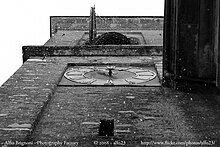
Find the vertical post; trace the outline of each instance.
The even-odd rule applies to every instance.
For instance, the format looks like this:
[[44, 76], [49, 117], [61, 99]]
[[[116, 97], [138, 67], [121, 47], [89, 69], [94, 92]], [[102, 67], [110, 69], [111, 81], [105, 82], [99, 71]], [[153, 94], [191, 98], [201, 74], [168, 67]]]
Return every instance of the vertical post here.
[[96, 37], [96, 33], [97, 35], [96, 30], [96, 18], [95, 5], [93, 8], [93, 41]]
[[89, 30], [89, 41], [91, 45], [96, 36], [96, 18], [95, 7], [91, 7], [90, 14]]
[[214, 39], [214, 51], [215, 55], [216, 71], [216, 87], [220, 87], [220, 27], [219, 29], [220, 25], [220, 1], [218, 0], [216, 0], [214, 4], [214, 11], [215, 9], [214, 13], [215, 19], [214, 17], [215, 23], [215, 31], [214, 31], [215, 33], [214, 36], [215, 34]]
[[165, 85], [170, 86], [174, 88], [176, 87], [176, 78], [178, 74], [178, 60], [178, 54], [179, 56], [178, 49], [178, 25], [178, 18], [179, 4], [179, 0], [165, 0], [165, 14], [164, 35], [164, 49], [163, 62], [164, 60], [163, 67], [163, 73]]
[[165, 0], [164, 5], [164, 26], [163, 31], [164, 29], [163, 38], [163, 79], [162, 77], [163, 81], [163, 84], [167, 86], [167, 77], [166, 75], [169, 70], [168, 68], [169, 64], [169, 58], [168, 53], [169, 53], [168, 49], [170, 49], [170, 10], [169, 12], [170, 8], [170, 2], [169, 0]]
[[165, 0], [164, 13], [164, 26], [163, 47], [164, 45], [163, 54], [163, 82], [164, 86], [172, 87], [174, 81], [172, 80], [172, 76], [174, 73], [174, 50], [173, 46], [174, 38], [173, 40], [174, 32], [173, 34], [174, 26], [174, 9], [175, 11], [174, 2], [176, 0]]
[[173, 65], [174, 73], [174, 80], [175, 80], [172, 84], [173, 88], [176, 89], [177, 87], [177, 82], [176, 84], [177, 77], [179, 74], [179, 58], [178, 60], [179, 56], [179, 43], [178, 39], [179, 35], [178, 36], [179, 22], [178, 15], [179, 11], [178, 13], [179, 9], [179, 0], [174, 0], [174, 17], [175, 23], [174, 21], [174, 26], [173, 30], [174, 28], [173, 34], [174, 32], [173, 40], [174, 40], [173, 44], [174, 50], [174, 61]]
[[93, 9], [91, 6], [90, 13], [89, 28], [89, 41], [91, 45], [93, 38]]

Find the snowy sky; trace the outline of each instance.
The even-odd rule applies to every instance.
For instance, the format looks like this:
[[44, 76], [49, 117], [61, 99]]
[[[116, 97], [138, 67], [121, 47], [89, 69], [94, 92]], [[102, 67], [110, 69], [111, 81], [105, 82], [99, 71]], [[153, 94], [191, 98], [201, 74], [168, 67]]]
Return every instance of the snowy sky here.
[[0, 20], [1, 18], [0, 27], [1, 31], [0, 32], [0, 83], [1, 86], [22, 64], [22, 46], [27, 45], [43, 45], [49, 38], [50, 29], [49, 18], [51, 16], [88, 16], [90, 12], [90, 7], [95, 5], [96, 9], [96, 13], [100, 16], [164, 16], [164, 0], [100, 0], [0, 0]]

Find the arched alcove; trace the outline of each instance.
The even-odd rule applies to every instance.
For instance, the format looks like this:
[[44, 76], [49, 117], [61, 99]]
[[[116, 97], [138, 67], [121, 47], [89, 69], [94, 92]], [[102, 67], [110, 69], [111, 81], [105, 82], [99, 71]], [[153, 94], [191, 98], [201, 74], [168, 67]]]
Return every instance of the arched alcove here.
[[116, 32], [108, 32], [106, 33], [105, 33], [97, 37], [97, 39], [95, 39], [94, 44], [95, 45], [130, 45], [131, 43], [130, 39], [124, 35], [120, 33]]

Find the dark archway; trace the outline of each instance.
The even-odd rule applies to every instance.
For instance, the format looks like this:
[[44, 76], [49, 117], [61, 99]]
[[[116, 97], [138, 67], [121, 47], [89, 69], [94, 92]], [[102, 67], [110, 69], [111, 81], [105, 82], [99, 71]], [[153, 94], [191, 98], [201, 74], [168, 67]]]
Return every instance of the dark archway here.
[[128, 38], [124, 35], [120, 33], [116, 32], [109, 32], [105, 33], [97, 37], [99, 38], [95, 39], [94, 44], [95, 45], [130, 45], [131, 43], [130, 39]]

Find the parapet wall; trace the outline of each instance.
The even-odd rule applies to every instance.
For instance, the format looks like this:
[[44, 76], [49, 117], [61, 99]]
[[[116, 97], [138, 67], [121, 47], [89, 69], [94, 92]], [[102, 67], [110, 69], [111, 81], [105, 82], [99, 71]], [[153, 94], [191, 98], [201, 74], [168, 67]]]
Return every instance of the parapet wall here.
[[[162, 16], [155, 17], [139, 16], [97, 16], [96, 21], [96, 26], [98, 30], [126, 30], [130, 29], [135, 30], [159, 30], [163, 29], [163, 25], [164, 21]], [[53, 36], [57, 31], [58, 30], [88, 30], [89, 28], [89, 16], [51, 16], [50, 19], [50, 35]]]
[[23, 62], [24, 62], [31, 57], [53, 57], [60, 56], [58, 57], [65, 56], [114, 56], [161, 56], [162, 54], [162, 46], [132, 46], [126, 45], [122, 46], [116, 46], [112, 45], [106, 46], [98, 45], [96, 46], [24, 46], [22, 47], [23, 53]]

